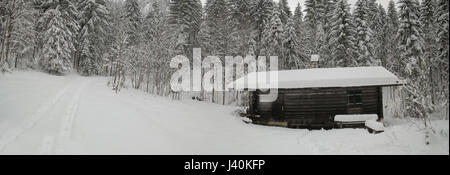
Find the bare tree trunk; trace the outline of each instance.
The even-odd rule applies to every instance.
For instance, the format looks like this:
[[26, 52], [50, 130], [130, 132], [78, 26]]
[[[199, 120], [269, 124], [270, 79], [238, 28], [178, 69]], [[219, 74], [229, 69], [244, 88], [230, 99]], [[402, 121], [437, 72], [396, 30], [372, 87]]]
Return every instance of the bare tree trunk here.
[[37, 45], [33, 46], [32, 59], [33, 64], [34, 63], [36, 50], [36, 46]]
[[159, 66], [157, 66], [155, 76], [155, 82], [156, 92], [155, 94], [159, 95], [160, 90], [159, 83], [159, 77], [160, 75], [159, 70], [160, 72], [159, 68], [160, 70]]
[[149, 93], [149, 89], [150, 79], [150, 71], [147, 71], [147, 77], [146, 88], [146, 92]]
[[112, 63], [109, 67], [109, 69], [108, 73], [107, 73], [110, 78], [112, 75], [112, 71], [114, 68]]
[[120, 66], [116, 65], [115, 69], [115, 73], [114, 80], [113, 84], [116, 85], [117, 78], [118, 76], [118, 67]]
[[136, 89], [136, 71], [133, 71], [133, 74], [131, 78], [132, 78], [132, 83], [131, 81], [132, 85], [132, 88]]
[[9, 52], [11, 43], [11, 39], [12, 33], [14, 26], [14, 19], [15, 21], [14, 17], [15, 11], [16, 0], [13, 0], [12, 8], [11, 9], [9, 19], [8, 33], [7, 38], [7, 42], [5, 54], [5, 59], [8, 60]]
[[212, 92], [212, 100], [211, 98], [213, 104], [214, 102], [215, 104], [215, 98], [214, 100], [215, 94], [215, 89], [213, 87]]
[[222, 101], [222, 105], [225, 105], [226, 92], [225, 89], [226, 88], [225, 83], [225, 75], [223, 75], [223, 92], [222, 99], [223, 97]]
[[122, 79], [120, 85], [120, 87], [124, 87], [124, 85], [126, 81], [125, 69], [124, 71], [123, 68], [121, 72], [122, 74]]
[[120, 78], [119, 67], [120, 67], [119, 63], [118, 63], [115, 68], [115, 73], [113, 86], [113, 90], [117, 91], [115, 92], [117, 93], [118, 91]]
[[433, 71], [435, 70], [430, 69], [429, 72], [429, 80], [431, 87], [430, 85], [431, 100], [432, 104], [435, 104], [435, 88], [434, 79], [434, 75]]
[[240, 92], [236, 90], [235, 93], [236, 91], [236, 98], [235, 96], [236, 100], [235, 98], [236, 104], [237, 105], [239, 106], [240, 105], [239, 101], [240, 103], [239, 93]]
[[[1, 23], [0, 25], [2, 25], [2, 36], [1, 44], [2, 44], [0, 52], [0, 63], [4, 55], [5, 43], [6, 39], [7, 25], [9, 22], [5, 20], [7, 18], [3, 18], [1, 22], [2, 22], [2, 24]], [[3, 26], [3, 22], [6, 25], [4, 26]], [[4, 20], [6, 21], [3, 21]]]
[[144, 80], [144, 75], [141, 71], [139, 74], [138, 89], [141, 89], [141, 86]]
[[15, 59], [14, 69], [15, 67], [17, 70], [18, 60], [18, 56], [16, 54], [14, 59]]
[[115, 83], [115, 89], [117, 95], [120, 84], [120, 72], [119, 71], [121, 70], [118, 70], [116, 74], [117, 78], [118, 76], [117, 83], [116, 85]]

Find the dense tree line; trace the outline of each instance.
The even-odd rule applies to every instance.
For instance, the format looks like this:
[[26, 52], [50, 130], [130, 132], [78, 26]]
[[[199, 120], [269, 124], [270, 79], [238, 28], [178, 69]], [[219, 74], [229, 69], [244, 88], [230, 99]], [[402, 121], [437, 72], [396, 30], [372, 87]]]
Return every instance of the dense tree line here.
[[[160, 1], [149, 3], [149, 11], [142, 11], [143, 7], [135, 0], [116, 1], [98, 0], [79, 0], [75, 1], [63, 0], [7, 0], [0, 2], [0, 64], [3, 72], [15, 68], [39, 68], [53, 74], [61, 74], [72, 69], [85, 76], [98, 75], [105, 75], [113, 77], [109, 85], [117, 91], [126, 86], [161, 95], [170, 94], [169, 80], [173, 70], [169, 68], [169, 59], [182, 53], [192, 60], [193, 48], [202, 48], [202, 56], [217, 55], [223, 60], [225, 56], [268, 55], [277, 55], [280, 59], [280, 69], [296, 69], [309, 68], [309, 55], [320, 54], [322, 67], [384, 66], [407, 81], [404, 92], [409, 115], [423, 117], [433, 111], [433, 106], [448, 102], [448, 64], [449, 56], [448, 19], [448, 0], [400, 0], [396, 3], [390, 1], [388, 8], [384, 8], [374, 0], [358, 0], [352, 10], [347, 0], [306, 0], [303, 8], [299, 3], [293, 13], [286, 0], [207, 0], [203, 7], [199, 0], [172, 0], [168, 9], [162, 9]], [[220, 103], [225, 103], [225, 94]]]

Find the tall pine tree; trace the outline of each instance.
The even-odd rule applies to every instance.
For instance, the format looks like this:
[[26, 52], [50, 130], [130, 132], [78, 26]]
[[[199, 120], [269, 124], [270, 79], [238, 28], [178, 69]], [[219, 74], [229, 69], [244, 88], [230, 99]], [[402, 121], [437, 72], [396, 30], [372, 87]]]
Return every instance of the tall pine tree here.
[[198, 45], [198, 34], [202, 20], [202, 6], [200, 0], [171, 0], [169, 7], [170, 10], [169, 23], [172, 24], [172, 28], [177, 30], [178, 35], [177, 44], [177, 49], [183, 53], [190, 58], [192, 54], [192, 49]]
[[279, 0], [278, 6], [279, 8], [279, 15], [280, 13], [279, 17], [281, 21], [283, 24], [287, 24], [288, 20], [292, 15], [292, 13], [289, 6], [288, 7], [288, 3], [287, 0]]
[[424, 42], [424, 51], [423, 56], [427, 64], [430, 68], [428, 73], [430, 88], [430, 93], [434, 102], [435, 92], [437, 88], [436, 84], [440, 82], [436, 82], [437, 78], [438, 72], [435, 71], [438, 67], [436, 60], [435, 61], [436, 56], [437, 44], [435, 38], [435, 32], [436, 26], [434, 18], [434, 13], [436, 10], [436, 0], [423, 0], [420, 7], [420, 16], [421, 28], [423, 32]]
[[[430, 87], [427, 79], [428, 67], [427, 62], [424, 58], [423, 54], [424, 44], [423, 35], [419, 18], [419, 3], [415, 0], [400, 0], [399, 5], [400, 15], [399, 28], [397, 36], [399, 43], [399, 47], [401, 54], [401, 66], [403, 67], [401, 75], [406, 81], [406, 85], [404, 86], [404, 90], [406, 97], [405, 101], [407, 105], [406, 114], [412, 117], [417, 117], [424, 120], [425, 127], [429, 129], [428, 117], [432, 109], [431, 98], [428, 92], [427, 92]], [[426, 134], [428, 138], [428, 133], [426, 133]]]
[[142, 18], [142, 14], [138, 3], [136, 0], [126, 0], [125, 3], [125, 13], [123, 17], [125, 21], [127, 28], [127, 32], [128, 38], [127, 43], [131, 46], [135, 46], [139, 44], [141, 37]]
[[437, 29], [436, 30], [436, 41], [438, 44], [436, 58], [435, 62], [436, 62], [438, 69], [435, 71], [439, 72], [440, 82], [441, 82], [439, 90], [441, 91], [444, 96], [444, 101], [445, 99], [448, 107], [449, 93], [449, 1], [445, 0], [438, 0], [437, 6], [437, 10], [435, 12], [435, 21]]
[[106, 35], [109, 31], [109, 11], [106, 6], [106, 2], [103, 0], [85, 0], [81, 1], [79, 10], [81, 13], [80, 25], [81, 29], [79, 33], [79, 50], [80, 54], [79, 67], [79, 72], [84, 75], [89, 75], [98, 74], [103, 66], [102, 59], [103, 53], [106, 53], [105, 43]]
[[283, 49], [284, 65], [282, 65], [282, 69], [294, 69], [305, 68], [304, 63], [306, 63], [306, 60], [302, 60], [305, 58], [301, 54], [299, 48], [298, 38], [296, 34], [295, 25], [295, 24], [292, 18], [290, 18], [285, 28], [284, 32]]
[[270, 21], [267, 22], [264, 29], [263, 34], [262, 40], [261, 40], [263, 45], [260, 51], [260, 55], [265, 56], [278, 56], [280, 61], [279, 60], [279, 65], [283, 65], [284, 64], [286, 60], [283, 56], [283, 36], [284, 30], [283, 25], [279, 17], [279, 12], [276, 8], [275, 4], [272, 10]]
[[387, 14], [386, 27], [386, 38], [388, 38], [386, 45], [387, 50], [386, 59], [387, 68], [395, 73], [399, 73], [401, 68], [400, 63], [400, 54], [397, 47], [397, 43], [398, 43], [396, 39], [398, 28], [398, 24], [399, 22], [397, 10], [394, 0], [390, 0], [389, 2]]
[[387, 36], [388, 31], [387, 16], [385, 8], [380, 4], [378, 4], [378, 8], [374, 23], [376, 24], [374, 28], [372, 30], [374, 35], [373, 39], [374, 53], [373, 51], [374, 58], [373, 65], [380, 65], [386, 67], [387, 67], [388, 47], [387, 48], [388, 43], [391, 38], [388, 38]]
[[355, 58], [355, 46], [354, 39], [355, 31], [354, 27], [352, 23], [352, 18], [350, 13], [350, 9], [349, 5], [346, 0], [339, 0], [336, 5], [336, 7], [333, 13], [333, 17], [331, 20], [330, 40], [330, 44], [332, 49], [331, 52], [333, 56], [332, 62], [332, 66], [347, 67], [351, 66], [355, 66], [358, 64]]
[[71, 70], [72, 63], [71, 65], [72, 54], [74, 50], [75, 34], [79, 27], [77, 22], [75, 19], [75, 15], [78, 13], [74, 5], [71, 1], [67, 0], [57, 0], [59, 1], [48, 0], [42, 5], [48, 7], [44, 13], [41, 20], [44, 25], [44, 32], [42, 33], [43, 43], [43, 51], [44, 55], [40, 61], [40, 64], [42, 68], [50, 73], [55, 74], [61, 74], [70, 70]]
[[368, 11], [369, 13], [368, 2], [365, 0], [359, 0], [355, 3], [356, 7], [354, 11], [354, 22], [356, 33], [355, 38], [357, 46], [357, 61], [359, 66], [370, 66], [375, 64], [374, 52], [373, 39], [373, 34], [372, 30], [369, 26], [369, 16]]

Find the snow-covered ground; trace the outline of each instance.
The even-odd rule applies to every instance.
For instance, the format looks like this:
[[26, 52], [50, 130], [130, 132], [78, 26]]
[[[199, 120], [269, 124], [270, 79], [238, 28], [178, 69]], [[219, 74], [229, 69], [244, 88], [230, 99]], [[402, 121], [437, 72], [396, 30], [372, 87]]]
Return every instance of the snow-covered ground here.
[[11, 74], [0, 75], [0, 154], [189, 154], [346, 154], [449, 154], [449, 120], [432, 121], [434, 132], [431, 139], [431, 145], [425, 145], [423, 132], [419, 128], [418, 123], [402, 119], [391, 120], [384, 133], [374, 135], [363, 129], [349, 129], [319, 130], [313, 131], [261, 126], [244, 123], [234, 112], [238, 108], [195, 101], [176, 101], [131, 90], [125, 90], [117, 94], [107, 87], [107, 79], [100, 77], [81, 77], [77, 75], [53, 76], [37, 72], [15, 72]]

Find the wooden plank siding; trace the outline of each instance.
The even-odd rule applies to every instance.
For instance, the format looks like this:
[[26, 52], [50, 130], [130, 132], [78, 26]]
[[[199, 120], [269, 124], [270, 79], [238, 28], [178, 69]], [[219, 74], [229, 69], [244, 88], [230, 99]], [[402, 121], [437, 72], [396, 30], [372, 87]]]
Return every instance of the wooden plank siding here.
[[[383, 115], [382, 96], [381, 87], [349, 87], [347, 88], [319, 88], [297, 89], [279, 89], [278, 92], [279, 93], [277, 101], [270, 103], [260, 102], [258, 97], [262, 93], [258, 91], [252, 93], [250, 96], [251, 101], [250, 108], [250, 112], [255, 115], [258, 115], [260, 120], [273, 121], [284, 121], [291, 124], [308, 125], [326, 125], [334, 122], [334, 116], [340, 114], [378, 114], [382, 119]], [[357, 96], [360, 96], [361, 103], [349, 105], [349, 92], [358, 92]]]

